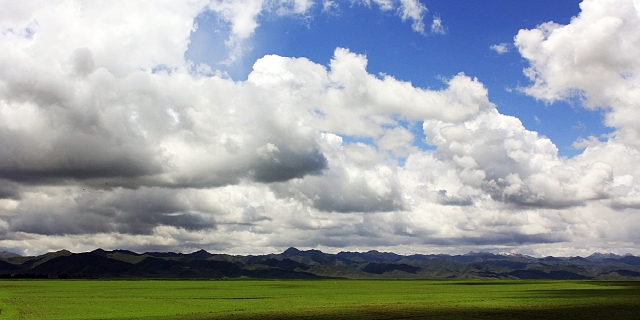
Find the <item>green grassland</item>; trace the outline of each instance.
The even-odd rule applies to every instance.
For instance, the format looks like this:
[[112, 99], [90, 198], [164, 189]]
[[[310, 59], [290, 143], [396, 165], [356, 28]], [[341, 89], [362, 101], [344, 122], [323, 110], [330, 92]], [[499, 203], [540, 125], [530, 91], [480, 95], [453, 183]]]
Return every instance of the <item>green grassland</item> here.
[[550, 319], [640, 319], [640, 282], [628, 281], [524, 281], [490, 280], [458, 281], [400, 280], [168, 280], [161, 281], [149, 280], [6, 280], [0, 282], [0, 319]]

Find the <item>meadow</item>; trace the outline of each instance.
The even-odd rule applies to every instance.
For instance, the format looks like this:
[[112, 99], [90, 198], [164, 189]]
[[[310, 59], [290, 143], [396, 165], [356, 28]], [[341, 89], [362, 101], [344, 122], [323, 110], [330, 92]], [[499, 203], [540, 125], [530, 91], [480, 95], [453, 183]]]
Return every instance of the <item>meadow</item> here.
[[446, 281], [418, 280], [158, 280], [0, 280], [0, 319], [569, 319], [640, 319], [640, 281], [523, 281], [499, 280]]

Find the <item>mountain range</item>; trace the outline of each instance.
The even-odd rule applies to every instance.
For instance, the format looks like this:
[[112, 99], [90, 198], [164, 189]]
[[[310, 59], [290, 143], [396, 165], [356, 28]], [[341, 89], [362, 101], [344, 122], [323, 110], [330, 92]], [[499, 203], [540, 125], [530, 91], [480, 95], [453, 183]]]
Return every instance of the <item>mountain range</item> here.
[[366, 252], [342, 252], [331, 254], [316, 250], [301, 250], [290, 248], [281, 253], [262, 255], [240, 255], [214, 254], [201, 250], [188, 254], [168, 252], [152, 252], [138, 253], [126, 250], [107, 251], [99, 249], [89, 252], [75, 253], [65, 250], [34, 256], [21, 256], [14, 254], [4, 254], [0, 256], [0, 278], [148, 278], [159, 279], [182, 278], [187, 279], [200, 278], [215, 279], [226, 278], [285, 279], [311, 279], [334, 278], [363, 279], [569, 279], [573, 280], [590, 279], [640, 279], [640, 257], [629, 255], [624, 256], [596, 253], [586, 257], [550, 257], [538, 258], [516, 254], [470, 253], [462, 255], [428, 254], [401, 255], [389, 252], [370, 251]]

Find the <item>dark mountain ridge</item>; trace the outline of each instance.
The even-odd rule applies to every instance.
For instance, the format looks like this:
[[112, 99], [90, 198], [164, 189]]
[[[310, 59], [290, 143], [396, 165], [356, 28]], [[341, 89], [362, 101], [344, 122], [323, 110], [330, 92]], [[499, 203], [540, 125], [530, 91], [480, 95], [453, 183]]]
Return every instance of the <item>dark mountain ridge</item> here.
[[64, 250], [31, 257], [12, 256], [0, 258], [0, 277], [5, 278], [153, 278], [161, 279], [180, 278], [252, 278], [303, 279], [338, 278], [367, 279], [560, 279], [580, 280], [585, 279], [640, 279], [640, 257], [629, 255], [624, 256], [596, 253], [586, 257], [550, 257], [538, 258], [522, 255], [473, 252], [462, 255], [428, 254], [401, 255], [397, 253], [372, 251], [364, 252], [342, 252], [330, 254], [317, 250], [300, 250], [292, 247], [279, 254], [255, 255], [248, 256], [221, 254], [214, 254], [201, 250], [192, 253], [156, 252], [137, 253], [129, 250], [109, 250], [97, 249], [90, 252], [74, 253]]

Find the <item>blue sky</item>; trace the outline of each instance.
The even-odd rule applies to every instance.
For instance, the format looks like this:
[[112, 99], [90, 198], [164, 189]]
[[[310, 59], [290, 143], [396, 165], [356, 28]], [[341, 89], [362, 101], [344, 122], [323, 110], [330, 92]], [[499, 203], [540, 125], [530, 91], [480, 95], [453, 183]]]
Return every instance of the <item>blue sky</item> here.
[[[258, 17], [259, 26], [249, 41], [242, 59], [230, 65], [220, 63], [227, 59], [230, 50], [223, 45], [229, 34], [229, 27], [215, 13], [205, 12], [197, 17], [198, 28], [191, 36], [191, 43], [184, 56], [196, 63], [204, 63], [228, 73], [234, 80], [245, 80], [256, 60], [265, 55], [272, 54], [290, 57], [305, 57], [317, 63], [327, 65], [337, 47], [347, 48], [368, 58], [368, 71], [373, 74], [387, 74], [418, 87], [440, 89], [446, 86], [443, 80], [462, 72], [469, 76], [478, 78], [489, 90], [489, 97], [501, 113], [519, 118], [527, 128], [550, 138], [558, 147], [560, 155], [570, 157], [583, 151], [572, 144], [576, 139], [602, 135], [613, 131], [603, 124], [603, 114], [598, 110], [587, 110], [580, 107], [580, 100], [550, 102], [537, 100], [521, 92], [519, 88], [528, 86], [530, 81], [522, 72], [530, 64], [522, 58], [512, 41], [520, 29], [530, 29], [549, 21], [565, 24], [580, 13], [579, 0], [565, 1], [531, 1], [510, 2], [498, 1], [431, 1], [425, 4], [429, 10], [424, 16], [428, 25], [434, 17], [441, 17], [445, 33], [441, 34], [427, 31], [423, 34], [413, 31], [410, 22], [400, 20], [395, 11], [384, 11], [372, 5], [341, 3], [339, 9], [328, 12], [323, 11], [321, 5], [316, 5], [304, 16], [278, 16], [272, 13], [264, 13]], [[508, 52], [500, 54], [489, 47], [506, 43]], [[430, 148], [417, 138], [415, 144], [423, 148]], [[423, 135], [418, 125], [413, 132], [418, 136]]]
[[528, 1], [350, 0], [240, 0], [83, 2], [26, 0], [0, 3], [0, 247], [22, 254], [38, 254], [53, 250], [90, 251], [94, 248], [192, 252], [198, 250], [244, 254], [279, 252], [291, 246], [328, 252], [373, 250], [412, 253], [516, 252], [533, 255], [588, 255], [596, 251], [640, 254], [640, 6], [637, 0]]

